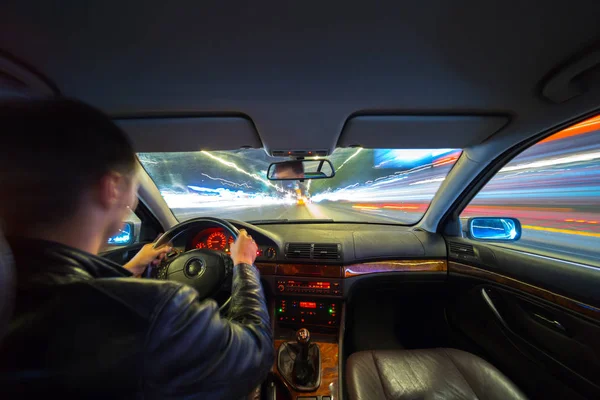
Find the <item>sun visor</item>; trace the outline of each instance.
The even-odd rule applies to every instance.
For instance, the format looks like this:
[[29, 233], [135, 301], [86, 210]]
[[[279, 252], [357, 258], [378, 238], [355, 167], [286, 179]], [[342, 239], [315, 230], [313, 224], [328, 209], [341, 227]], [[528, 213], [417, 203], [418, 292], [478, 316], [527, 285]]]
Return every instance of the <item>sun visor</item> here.
[[243, 116], [221, 116], [217, 117], [160, 118], [137, 118], [117, 119], [113, 121], [128, 134], [136, 152], [175, 152], [209, 150], [231, 150], [244, 147], [251, 148], [262, 148], [263, 144], [251, 120]]
[[347, 147], [358, 146], [368, 148], [402, 148], [407, 149], [430, 148], [464, 148], [481, 143], [506, 125], [510, 119], [506, 116], [450, 115], [357, 115], [349, 118], [346, 123], [338, 141], [338, 147]]

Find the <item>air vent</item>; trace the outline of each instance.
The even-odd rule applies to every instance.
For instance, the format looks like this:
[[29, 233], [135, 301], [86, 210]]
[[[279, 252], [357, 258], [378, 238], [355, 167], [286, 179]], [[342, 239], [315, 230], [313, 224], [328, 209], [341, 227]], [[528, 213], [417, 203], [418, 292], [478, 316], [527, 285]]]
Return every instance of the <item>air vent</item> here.
[[335, 244], [314, 244], [313, 253], [313, 259], [330, 260], [336, 260], [340, 258], [340, 251], [341, 245]]
[[326, 260], [339, 260], [341, 257], [341, 244], [325, 244], [303, 243], [288, 243], [286, 246], [285, 257], [289, 259], [303, 259]]
[[305, 259], [310, 259], [311, 257], [312, 244], [306, 243], [287, 243], [285, 254], [286, 258]]
[[467, 256], [469, 256], [474, 257], [475, 255], [474, 249], [472, 245], [454, 242], [448, 242], [449, 252], [456, 255]]

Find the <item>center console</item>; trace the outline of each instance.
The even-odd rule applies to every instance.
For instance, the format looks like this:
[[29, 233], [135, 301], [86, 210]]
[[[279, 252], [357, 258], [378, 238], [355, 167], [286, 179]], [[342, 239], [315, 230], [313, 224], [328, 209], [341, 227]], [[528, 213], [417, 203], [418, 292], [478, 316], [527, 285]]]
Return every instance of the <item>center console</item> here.
[[[277, 398], [328, 400], [338, 397], [339, 377], [340, 338], [343, 321], [343, 280], [341, 274], [335, 277], [323, 276], [301, 276], [304, 271], [296, 265], [293, 270], [294, 274], [274, 275], [270, 280], [274, 294], [271, 303], [272, 320], [274, 328], [276, 359], [273, 371], [285, 389], [283, 395], [279, 389]], [[330, 272], [333, 266], [327, 266]]]
[[284, 327], [289, 327], [293, 329], [303, 326], [312, 326], [324, 328], [333, 328], [337, 329], [339, 325], [339, 318], [341, 307], [341, 300], [298, 297], [280, 297], [276, 299], [275, 312], [275, 319], [279, 326]]

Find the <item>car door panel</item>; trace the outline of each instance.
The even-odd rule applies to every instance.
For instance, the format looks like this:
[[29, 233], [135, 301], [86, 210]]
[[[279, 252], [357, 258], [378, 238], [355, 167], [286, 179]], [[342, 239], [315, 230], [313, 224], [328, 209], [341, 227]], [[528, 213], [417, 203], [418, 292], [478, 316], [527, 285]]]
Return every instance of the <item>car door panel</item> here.
[[[547, 257], [543, 257], [468, 239], [451, 238], [449, 245], [449, 278], [454, 300], [447, 309], [449, 323], [473, 342], [486, 354], [533, 397], [555, 396], [558, 392], [570, 398], [581, 395], [585, 398], [600, 398], [599, 376], [600, 372], [600, 310], [597, 306], [597, 288], [600, 281], [600, 271]], [[472, 251], [459, 251], [460, 246], [472, 246]]]
[[[596, 266], [585, 264], [571, 260], [561, 260], [548, 256], [530, 253], [524, 251], [516, 246], [504, 243], [500, 245], [486, 243], [464, 238], [451, 237], [447, 239], [449, 260], [458, 262], [468, 266], [481, 268], [485, 270], [498, 273], [503, 276], [516, 278], [520, 282], [521, 290], [529, 290], [525, 285], [533, 285], [547, 292], [543, 294], [537, 291], [537, 295], [553, 297], [557, 294], [578, 300], [583, 303], [600, 307], [600, 291], [598, 287], [600, 280], [600, 265]], [[469, 276], [476, 272], [468, 272]], [[554, 303], [561, 299], [553, 299]]]
[[597, 352], [600, 347], [600, 326], [590, 323], [586, 318], [543, 302], [531, 297], [500, 288], [482, 288], [484, 300], [490, 299], [488, 305], [495, 307], [498, 312], [497, 317], [502, 318], [509, 335], [515, 336], [522, 340], [522, 345], [546, 354], [549, 358], [592, 382], [600, 375], [600, 359]]

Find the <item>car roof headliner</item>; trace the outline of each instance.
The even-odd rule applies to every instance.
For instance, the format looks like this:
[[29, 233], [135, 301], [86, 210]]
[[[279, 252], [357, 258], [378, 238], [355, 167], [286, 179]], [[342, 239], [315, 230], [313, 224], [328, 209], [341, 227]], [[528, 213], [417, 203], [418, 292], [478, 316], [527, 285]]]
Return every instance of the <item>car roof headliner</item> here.
[[[561, 106], [549, 103], [540, 96], [540, 82], [558, 65], [595, 43], [600, 35], [600, 1], [563, 2], [481, 1], [451, 1], [389, 2], [380, 5], [339, 2], [261, 4], [257, 2], [189, 2], [185, 7], [152, 0], [141, 2], [123, 0], [118, 2], [96, 1], [74, 2], [67, 7], [40, 1], [33, 6], [27, 2], [4, 3], [0, 7], [0, 49], [42, 72], [63, 94], [87, 101], [116, 118], [147, 116], [207, 116], [231, 113], [250, 118], [263, 144], [270, 148], [334, 148], [348, 118], [358, 113], [375, 114], [503, 115], [511, 118], [500, 134], [517, 141], [599, 106], [594, 90]], [[390, 147], [402, 147], [402, 137], [412, 133], [402, 131], [389, 137]], [[440, 147], [424, 133], [423, 140], [433, 147]], [[211, 134], [202, 134], [202, 140], [211, 143]], [[235, 140], [226, 143], [232, 147], [244, 144]], [[170, 140], [177, 140], [177, 132], [171, 132]]]

